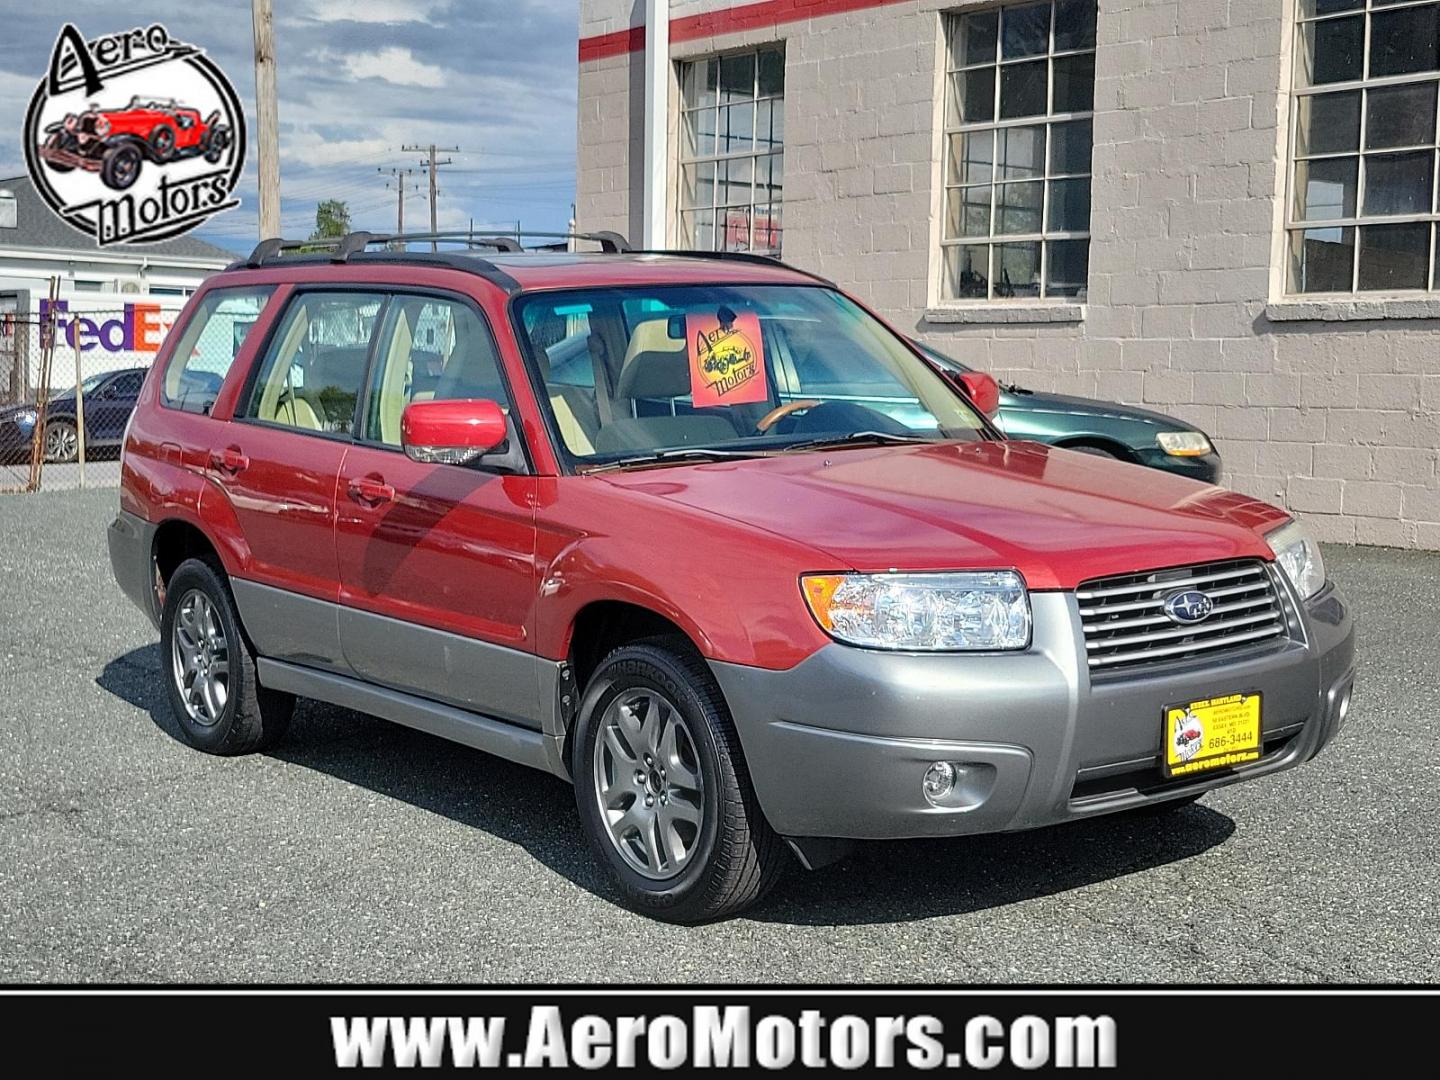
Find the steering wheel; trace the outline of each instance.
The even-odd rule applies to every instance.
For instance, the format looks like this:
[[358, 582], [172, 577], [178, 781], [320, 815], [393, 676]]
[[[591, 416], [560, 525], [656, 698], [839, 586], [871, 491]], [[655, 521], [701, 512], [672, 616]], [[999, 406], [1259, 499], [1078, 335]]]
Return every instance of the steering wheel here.
[[756, 425], [756, 431], [762, 434], [767, 432], [782, 419], [791, 414], [800, 411], [818, 407], [823, 403], [818, 399], [802, 399], [783, 404], [767, 413]]

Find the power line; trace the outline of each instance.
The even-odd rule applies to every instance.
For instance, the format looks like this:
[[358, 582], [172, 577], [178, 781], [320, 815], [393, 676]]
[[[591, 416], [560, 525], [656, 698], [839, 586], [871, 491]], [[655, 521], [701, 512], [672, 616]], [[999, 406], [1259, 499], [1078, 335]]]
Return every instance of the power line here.
[[[438, 231], [437, 220], [437, 171], [440, 167], [454, 164], [453, 158], [437, 159], [437, 153], [463, 153], [458, 146], [446, 147], [438, 147], [432, 143], [427, 146], [415, 145], [402, 145], [402, 152], [415, 152], [427, 154], [428, 159], [422, 159], [420, 165], [428, 167], [430, 215], [430, 230], [433, 234]], [[437, 242], [431, 240], [432, 253], [438, 250]]]
[[391, 167], [380, 167], [377, 171], [383, 174], [388, 174], [392, 179], [386, 181], [386, 188], [397, 190], [397, 223], [396, 230], [397, 234], [404, 234], [404, 206], [406, 189], [409, 183], [408, 177], [417, 172], [416, 168], [393, 166]]

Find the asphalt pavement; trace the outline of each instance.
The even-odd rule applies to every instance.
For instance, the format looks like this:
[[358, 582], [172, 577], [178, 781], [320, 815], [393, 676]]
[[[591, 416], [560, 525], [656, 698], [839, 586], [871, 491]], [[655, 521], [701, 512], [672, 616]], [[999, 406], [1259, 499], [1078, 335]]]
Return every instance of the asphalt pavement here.
[[566, 783], [345, 709], [302, 702], [288, 738], [273, 754], [237, 759], [210, 758], [181, 744], [163, 696], [156, 633], [112, 584], [103, 535], [117, 495], [105, 490], [0, 497], [0, 981], [599, 981], [639, 985], [673, 981], [1431, 981], [1440, 960], [1440, 555], [1331, 547], [1325, 557], [1360, 614], [1360, 667], [1355, 708], [1341, 740], [1304, 768], [1224, 790], [1166, 818], [1122, 816], [1011, 836], [866, 845], [847, 862], [817, 873], [790, 870], [772, 895], [748, 916], [701, 928], [674, 928], [627, 912], [586, 848]]

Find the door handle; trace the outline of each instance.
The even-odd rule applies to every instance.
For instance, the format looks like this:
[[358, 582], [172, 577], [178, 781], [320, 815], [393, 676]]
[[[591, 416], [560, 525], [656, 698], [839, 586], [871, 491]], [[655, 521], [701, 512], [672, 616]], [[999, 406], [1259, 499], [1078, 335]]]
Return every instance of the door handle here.
[[350, 481], [348, 485], [348, 491], [352, 499], [365, 505], [377, 505], [395, 500], [395, 491], [393, 487], [378, 479], [364, 478], [357, 478]]
[[211, 455], [211, 463], [213, 467], [223, 472], [234, 475], [247, 468], [250, 463], [248, 457], [241, 452], [237, 447], [229, 447], [221, 451], [214, 451]]

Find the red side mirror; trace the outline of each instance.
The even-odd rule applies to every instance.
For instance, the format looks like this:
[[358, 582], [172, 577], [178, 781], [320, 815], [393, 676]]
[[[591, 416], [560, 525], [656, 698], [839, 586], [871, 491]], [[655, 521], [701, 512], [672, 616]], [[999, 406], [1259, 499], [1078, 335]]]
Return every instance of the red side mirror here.
[[988, 417], [994, 417], [999, 410], [1000, 392], [997, 381], [988, 373], [977, 371], [966, 371], [958, 374], [957, 378], [964, 391], [976, 408]]
[[507, 437], [505, 413], [496, 401], [485, 399], [414, 401], [403, 411], [401, 429], [402, 445], [407, 455], [417, 461], [429, 463], [465, 464], [497, 448]]

